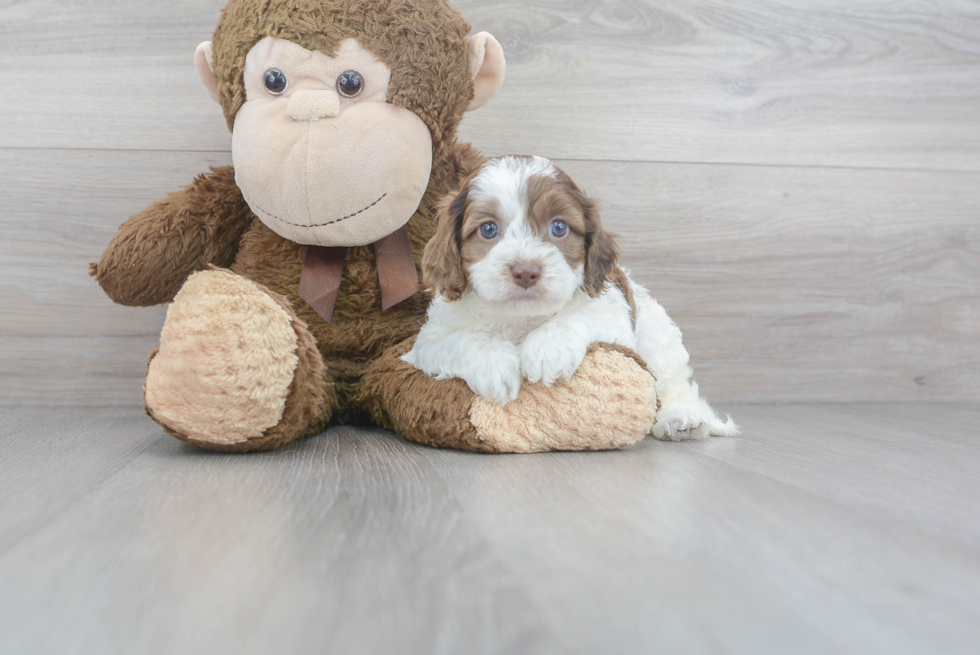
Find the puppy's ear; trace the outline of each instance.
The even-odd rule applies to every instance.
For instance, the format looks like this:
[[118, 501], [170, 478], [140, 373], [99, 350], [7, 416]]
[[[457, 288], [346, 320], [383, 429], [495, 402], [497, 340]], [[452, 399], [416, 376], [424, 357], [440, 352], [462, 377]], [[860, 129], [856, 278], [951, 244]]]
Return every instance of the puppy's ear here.
[[425, 285], [451, 302], [459, 299], [465, 289], [467, 281], [461, 255], [462, 244], [461, 233], [470, 186], [466, 184], [455, 196], [447, 196], [440, 204], [437, 215], [438, 223], [436, 233], [424, 249], [422, 260], [423, 278]]
[[586, 257], [583, 287], [591, 297], [597, 297], [603, 292], [608, 275], [618, 260], [620, 253], [619, 248], [614, 235], [604, 229], [599, 219], [599, 204], [597, 200], [590, 198], [579, 190], [577, 194], [585, 219], [586, 233], [585, 237], [586, 249]]

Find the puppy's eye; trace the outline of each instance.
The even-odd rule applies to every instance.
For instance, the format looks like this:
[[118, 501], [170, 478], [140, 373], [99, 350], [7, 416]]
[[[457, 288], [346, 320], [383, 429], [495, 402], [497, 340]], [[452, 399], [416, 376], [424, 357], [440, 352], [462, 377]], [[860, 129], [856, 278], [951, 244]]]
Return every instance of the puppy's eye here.
[[551, 222], [550, 229], [551, 235], [556, 238], [561, 238], [567, 235], [568, 227], [566, 223], [560, 219], [556, 219]]
[[362, 92], [364, 85], [363, 77], [356, 71], [350, 70], [341, 74], [337, 79], [337, 88], [339, 93], [343, 96], [349, 98], [353, 98], [357, 96]]
[[480, 228], [480, 233], [482, 237], [489, 240], [495, 238], [499, 233], [499, 229], [496, 223], [492, 222], [487, 222], [482, 224]]
[[286, 89], [288, 85], [287, 79], [281, 70], [275, 69], [270, 69], [265, 72], [264, 80], [265, 86], [269, 93], [273, 95], [281, 95]]

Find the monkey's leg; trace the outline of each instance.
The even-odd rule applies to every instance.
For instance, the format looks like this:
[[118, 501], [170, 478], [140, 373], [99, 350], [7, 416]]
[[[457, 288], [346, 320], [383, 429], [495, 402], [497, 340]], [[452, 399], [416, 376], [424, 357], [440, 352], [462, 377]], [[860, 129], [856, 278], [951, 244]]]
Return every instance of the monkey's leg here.
[[207, 449], [229, 451], [268, 450], [323, 429], [337, 405], [333, 385], [312, 335], [284, 298], [247, 279], [223, 269], [210, 269], [190, 276], [168, 309], [159, 349], [151, 355], [144, 390], [147, 413], [173, 435], [182, 440]]
[[653, 425], [657, 410], [655, 380], [635, 353], [621, 347], [602, 344], [593, 347], [574, 376], [551, 387], [525, 383], [517, 399], [503, 407], [474, 395], [463, 381], [457, 379], [436, 381], [399, 358], [410, 349], [413, 339], [391, 349], [369, 367], [364, 376], [358, 400], [369, 410], [375, 422], [413, 441], [433, 446], [488, 452], [538, 452], [552, 450], [599, 450], [625, 447], [643, 439]]

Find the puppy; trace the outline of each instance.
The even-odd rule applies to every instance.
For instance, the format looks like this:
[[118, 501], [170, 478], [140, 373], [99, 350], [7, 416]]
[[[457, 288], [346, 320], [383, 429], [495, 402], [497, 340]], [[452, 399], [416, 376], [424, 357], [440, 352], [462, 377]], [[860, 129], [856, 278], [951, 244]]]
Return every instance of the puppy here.
[[425, 283], [436, 294], [414, 347], [402, 358], [435, 379], [462, 378], [477, 395], [504, 404], [517, 398], [523, 379], [548, 386], [574, 375], [592, 343], [607, 342], [632, 348], [644, 359], [655, 377], [661, 408], [651, 434], [662, 439], [694, 439], [738, 434], [733, 420], [722, 421], [697, 391], [680, 331], [653, 297], [616, 265], [619, 253], [615, 240], [600, 224], [596, 201], [587, 197], [565, 173], [544, 158], [508, 156], [490, 160], [441, 204], [437, 232], [425, 249], [422, 263]]

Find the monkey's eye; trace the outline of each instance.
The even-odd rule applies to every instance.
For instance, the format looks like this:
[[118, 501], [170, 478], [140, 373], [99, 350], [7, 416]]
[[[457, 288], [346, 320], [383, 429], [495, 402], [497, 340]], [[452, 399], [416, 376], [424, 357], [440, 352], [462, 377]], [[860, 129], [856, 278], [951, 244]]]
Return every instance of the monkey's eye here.
[[341, 74], [337, 79], [337, 88], [340, 95], [349, 98], [353, 98], [357, 96], [362, 92], [364, 85], [363, 77], [356, 71], [350, 70]]
[[482, 224], [480, 228], [480, 233], [482, 237], [489, 240], [494, 238], [498, 235], [499, 231], [497, 224], [491, 221]]
[[560, 219], [556, 219], [551, 222], [550, 229], [551, 235], [556, 238], [561, 238], [567, 235], [568, 227], [564, 221]]
[[288, 85], [287, 79], [281, 70], [275, 69], [270, 69], [265, 72], [264, 82], [266, 87], [270, 94], [275, 95], [280, 95], [284, 93]]

